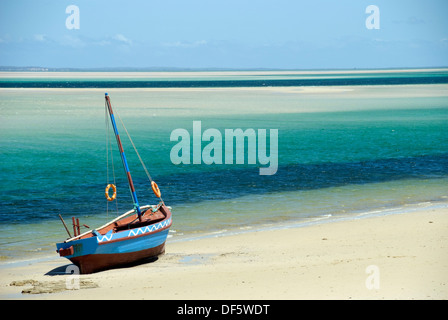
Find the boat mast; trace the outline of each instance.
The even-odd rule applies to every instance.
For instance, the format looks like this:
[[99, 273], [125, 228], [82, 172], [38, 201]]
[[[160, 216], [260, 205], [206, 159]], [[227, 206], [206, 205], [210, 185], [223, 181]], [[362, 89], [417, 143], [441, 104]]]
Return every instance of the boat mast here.
[[122, 145], [121, 141], [116, 124], [115, 119], [109, 97], [107, 92], [105, 94], [105, 98], [108, 110], [113, 127], [120, 153], [125, 173], [127, 177], [130, 190], [134, 203], [134, 208], [138, 215], [140, 222], [141, 220], [141, 212], [137, 197], [132, 179], [129, 169], [124, 151]]

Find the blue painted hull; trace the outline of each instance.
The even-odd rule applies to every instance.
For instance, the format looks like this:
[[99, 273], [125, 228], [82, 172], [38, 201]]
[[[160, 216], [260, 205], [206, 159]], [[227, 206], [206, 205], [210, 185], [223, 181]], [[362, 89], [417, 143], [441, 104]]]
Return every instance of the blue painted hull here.
[[101, 234], [102, 230], [94, 231], [78, 239], [70, 239], [64, 242], [55, 244], [60, 255], [68, 259], [80, 268], [80, 273], [90, 273], [128, 264], [134, 263], [140, 260], [158, 256], [164, 252], [165, 244], [172, 221], [171, 212], [164, 206], [165, 219], [164, 220], [128, 230], [118, 231], [111, 229], [106, 234]]

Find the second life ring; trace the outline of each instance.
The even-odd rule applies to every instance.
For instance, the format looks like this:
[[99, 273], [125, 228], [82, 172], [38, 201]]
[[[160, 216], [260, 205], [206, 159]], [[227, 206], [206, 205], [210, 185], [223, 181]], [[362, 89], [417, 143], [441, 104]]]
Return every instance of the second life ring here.
[[152, 181], [151, 184], [152, 189], [155, 195], [159, 198], [161, 197], [161, 193], [159, 188], [157, 184], [155, 183], [157, 182]]
[[[108, 201], [112, 201], [115, 200], [117, 194], [116, 191], [116, 186], [113, 184], [108, 184], [105, 190], [105, 194], [106, 198]], [[109, 191], [111, 187], [113, 191], [113, 195], [111, 196], [109, 195]]]

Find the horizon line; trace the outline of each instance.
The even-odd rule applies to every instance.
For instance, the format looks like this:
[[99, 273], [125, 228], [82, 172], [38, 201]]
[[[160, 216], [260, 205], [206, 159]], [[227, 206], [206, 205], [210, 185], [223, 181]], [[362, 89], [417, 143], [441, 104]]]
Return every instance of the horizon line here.
[[366, 67], [364, 68], [360, 67], [346, 68], [306, 68], [302, 69], [298, 68], [266, 68], [262, 67], [256, 68], [238, 68], [216, 67], [134, 67], [100, 67], [96, 68], [72, 67], [51, 67], [29, 66], [0, 66], [0, 72], [179, 72], [230, 71], [339, 71], [372, 70], [416, 70], [439, 69], [448, 69], [448, 66], [437, 66], [415, 67], [392, 67], [370, 68]]

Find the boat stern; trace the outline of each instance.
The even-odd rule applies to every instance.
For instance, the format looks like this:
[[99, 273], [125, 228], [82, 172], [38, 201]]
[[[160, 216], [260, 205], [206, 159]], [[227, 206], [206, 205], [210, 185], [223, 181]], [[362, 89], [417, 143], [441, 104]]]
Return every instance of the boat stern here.
[[97, 245], [97, 241], [96, 237], [87, 238], [71, 241], [67, 241], [60, 243], [56, 243], [56, 250], [59, 255], [68, 259], [75, 257], [94, 253], [96, 249]]

